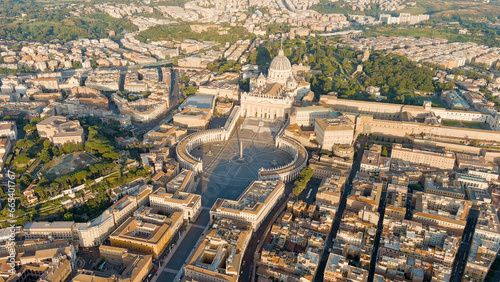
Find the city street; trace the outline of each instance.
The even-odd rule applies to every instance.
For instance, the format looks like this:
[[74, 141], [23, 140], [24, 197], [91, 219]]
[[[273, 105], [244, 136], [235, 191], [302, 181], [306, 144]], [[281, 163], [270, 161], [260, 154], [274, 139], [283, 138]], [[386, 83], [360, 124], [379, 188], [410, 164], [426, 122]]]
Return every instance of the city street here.
[[379, 204], [378, 213], [379, 211], [379, 220], [378, 224], [372, 252], [370, 263], [369, 273], [368, 277], [368, 281], [373, 281], [374, 277], [378, 251], [381, 236], [383, 229], [383, 221], [385, 213], [386, 201], [387, 194], [386, 187], [384, 187], [384, 191], [382, 192]]
[[282, 211], [286, 209], [286, 205], [288, 200], [288, 195], [293, 187], [293, 185], [288, 184], [285, 190], [285, 196], [278, 201], [267, 217], [263, 222], [260, 228], [256, 231], [254, 233], [251, 240], [248, 245], [242, 260], [242, 261], [247, 262], [241, 266], [240, 278], [239, 281], [244, 282], [254, 281], [255, 276], [254, 269], [255, 266], [254, 261], [254, 257], [259, 248], [261, 243], [263, 243], [266, 235], [269, 231], [275, 221]]
[[351, 172], [350, 173], [349, 178], [346, 184], [339, 203], [339, 206], [335, 215], [335, 219], [333, 223], [331, 232], [327, 239], [324, 250], [319, 263], [316, 276], [314, 281], [322, 282], [324, 278], [324, 272], [328, 258], [329, 254], [328, 250], [333, 246], [332, 239], [336, 238], [337, 233], [339, 229], [343, 213], [346, 207], [347, 197], [350, 193], [352, 188], [352, 183], [358, 171], [359, 171], [365, 145], [367, 141], [366, 137], [359, 142], [359, 146], [357, 156], [354, 160]]
[[172, 119], [173, 114], [169, 114], [173, 111], [176, 111], [179, 105], [179, 101], [182, 94], [179, 87], [180, 75], [178, 70], [172, 69], [171, 82], [172, 88], [171, 86], [170, 101], [170, 108], [166, 114], [150, 122], [146, 123], [133, 123], [134, 127], [134, 132], [137, 135], [141, 135], [146, 133], [151, 130], [157, 126], [163, 121], [167, 122]]
[[454, 261], [452, 265], [452, 271], [451, 275], [450, 282], [458, 282], [462, 281], [470, 249], [472, 245], [473, 237], [477, 221], [480, 214], [479, 209], [471, 208], [468, 216], [466, 225], [464, 229], [461, 242], [459, 247]]
[[203, 209], [196, 221], [191, 226], [185, 235], [186, 236], [177, 242], [177, 247], [169, 257], [169, 260], [165, 262], [165, 258], [169, 256], [165, 253], [160, 260], [161, 262], [161, 268], [158, 270], [158, 274], [153, 277], [152, 281], [174, 281], [176, 277], [182, 269], [182, 268], [198, 241], [202, 236], [205, 228], [209, 222], [209, 210]]

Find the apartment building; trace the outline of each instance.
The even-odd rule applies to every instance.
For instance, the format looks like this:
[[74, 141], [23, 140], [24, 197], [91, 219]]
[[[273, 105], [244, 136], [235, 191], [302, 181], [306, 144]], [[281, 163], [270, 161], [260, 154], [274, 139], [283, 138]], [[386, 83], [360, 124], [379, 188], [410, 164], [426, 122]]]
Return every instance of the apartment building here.
[[457, 174], [456, 177], [458, 182], [460, 182], [464, 187], [469, 188], [473, 188], [484, 189], [484, 190], [488, 189], [489, 184], [487, 180], [483, 178], [471, 175], [461, 174]]
[[451, 267], [455, 258], [459, 246], [460, 236], [449, 234], [445, 229], [432, 226], [426, 226], [421, 223], [415, 221], [402, 219], [397, 219], [385, 216], [383, 224], [384, 227], [382, 232], [376, 267], [376, 272], [380, 274], [386, 279], [393, 281], [398, 281], [402, 279], [406, 276], [413, 277], [413, 281], [423, 278], [423, 274], [422, 269], [429, 269], [436, 278], [444, 273], [442, 271]]
[[119, 110], [122, 115], [129, 115], [132, 120], [142, 122], [149, 122], [157, 118], [166, 113], [167, 113], [169, 105], [169, 97], [164, 93], [152, 94], [147, 98], [143, 98], [133, 101], [128, 101], [127, 99], [120, 97], [115, 93], [111, 95], [112, 100], [116, 103]]
[[465, 194], [464, 186], [460, 182], [456, 180], [451, 180], [447, 174], [439, 173], [433, 173], [425, 176], [424, 188], [424, 192], [436, 195], [454, 198], [459, 199], [465, 199]]
[[346, 279], [349, 281], [359, 281], [361, 282], [368, 281], [368, 271], [364, 269], [358, 268], [349, 264], [349, 262], [344, 256], [332, 253], [329, 253], [329, 255], [324, 274], [324, 281], [331, 282], [342, 281]]
[[341, 194], [345, 186], [346, 181], [348, 177], [342, 176], [332, 176], [323, 179], [318, 189], [316, 196], [316, 204], [322, 208], [332, 208], [336, 209], [340, 200]]
[[[320, 256], [324, 249], [326, 244], [326, 239], [331, 229], [333, 221], [334, 215], [332, 211], [319, 209], [314, 205], [310, 205], [301, 201], [289, 201], [287, 204], [287, 209], [279, 215], [270, 230], [264, 242], [265, 246], [258, 250], [259, 258], [257, 264], [257, 274], [260, 280], [268, 279], [274, 277], [289, 281], [311, 281], [316, 273]], [[287, 248], [290, 246], [297, 246], [294, 248]]]
[[59, 90], [59, 82], [58, 78], [36, 78], [32, 80], [34, 86], [39, 86], [47, 90]]
[[369, 210], [376, 210], [380, 202], [381, 197], [384, 183], [378, 181], [372, 178], [366, 179], [359, 177], [359, 176], [364, 174], [358, 174], [358, 176], [353, 180], [351, 193], [348, 197], [347, 202], [347, 208], [356, 212], [365, 208], [365, 207]]
[[64, 101], [51, 104], [54, 106], [56, 115], [69, 115], [81, 117], [82, 116], [87, 116], [106, 117], [113, 116], [113, 112], [109, 108], [109, 103], [108, 98], [101, 93], [101, 91], [91, 88], [78, 86], [78, 87], [72, 87], [70, 93]]
[[99, 90], [104, 91], [116, 91], [120, 90], [120, 81], [121, 77], [120, 70], [104, 70], [100, 69], [98, 70], [90, 71], [86, 80], [85, 81], [85, 86]]
[[333, 166], [330, 164], [315, 163], [311, 163], [309, 166], [313, 171], [313, 177], [323, 179], [321, 178], [329, 177], [333, 175], [338, 176], [348, 176], [350, 171], [350, 168], [348, 168], [340, 166]]
[[378, 174], [382, 171], [389, 171], [390, 168], [391, 158], [382, 156], [381, 149], [380, 145], [379, 147], [374, 146], [369, 150], [364, 151], [360, 167], [360, 171], [363, 172]]
[[498, 167], [494, 164], [486, 161], [484, 157], [479, 155], [474, 155], [462, 153], [455, 153], [456, 157], [457, 167], [460, 169], [467, 169], [488, 170], [496, 170], [494, 169]]
[[413, 216], [413, 220], [421, 223], [426, 226], [433, 226], [446, 229], [449, 232], [455, 234], [462, 234], [471, 205], [470, 201], [466, 201], [462, 199], [458, 199], [430, 194], [425, 194], [421, 192], [417, 192], [412, 196], [416, 198], [416, 204]]
[[124, 86], [124, 90], [127, 91], [134, 93], [138, 93], [140, 92], [147, 91], [148, 89], [148, 85], [145, 81], [139, 80], [139, 73], [135, 72], [131, 72], [129, 71], [125, 76]]

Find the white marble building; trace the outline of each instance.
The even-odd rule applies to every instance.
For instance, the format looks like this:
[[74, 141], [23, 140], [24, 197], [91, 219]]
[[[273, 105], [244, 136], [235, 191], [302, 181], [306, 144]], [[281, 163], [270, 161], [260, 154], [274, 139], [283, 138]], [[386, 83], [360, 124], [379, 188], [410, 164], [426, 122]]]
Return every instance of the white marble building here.
[[292, 65], [288, 59], [284, 54], [283, 49], [280, 49], [277, 57], [273, 59], [270, 65], [267, 78], [262, 73], [258, 77], [250, 79], [250, 91], [241, 94], [241, 108], [243, 117], [256, 117], [264, 119], [287, 119], [292, 112], [293, 103], [297, 96], [301, 97], [302, 92], [307, 93], [310, 89], [310, 84], [301, 78], [295, 77], [292, 71]]

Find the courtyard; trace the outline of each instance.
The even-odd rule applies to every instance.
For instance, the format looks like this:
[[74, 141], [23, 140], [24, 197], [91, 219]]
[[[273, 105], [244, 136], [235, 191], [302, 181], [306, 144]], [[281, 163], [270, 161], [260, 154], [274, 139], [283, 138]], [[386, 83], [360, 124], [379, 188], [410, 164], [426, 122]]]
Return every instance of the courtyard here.
[[72, 172], [78, 170], [95, 163], [97, 158], [86, 152], [76, 152], [65, 155], [59, 157], [53, 160], [44, 167], [41, 172], [46, 177], [50, 180], [53, 180], [58, 177]]

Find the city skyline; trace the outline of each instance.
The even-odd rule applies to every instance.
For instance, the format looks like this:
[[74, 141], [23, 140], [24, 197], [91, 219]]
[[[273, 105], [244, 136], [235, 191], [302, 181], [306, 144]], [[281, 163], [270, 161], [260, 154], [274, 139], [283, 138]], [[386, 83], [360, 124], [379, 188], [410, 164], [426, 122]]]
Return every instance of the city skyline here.
[[286, 0], [282, 1], [202, 0], [63, 1], [5, 0], [0, 8], [0, 165], [3, 183], [0, 204], [0, 281], [42, 281], [201, 281], [241, 282], [266, 281], [500, 281], [500, 171], [500, 1], [445, 0]]

